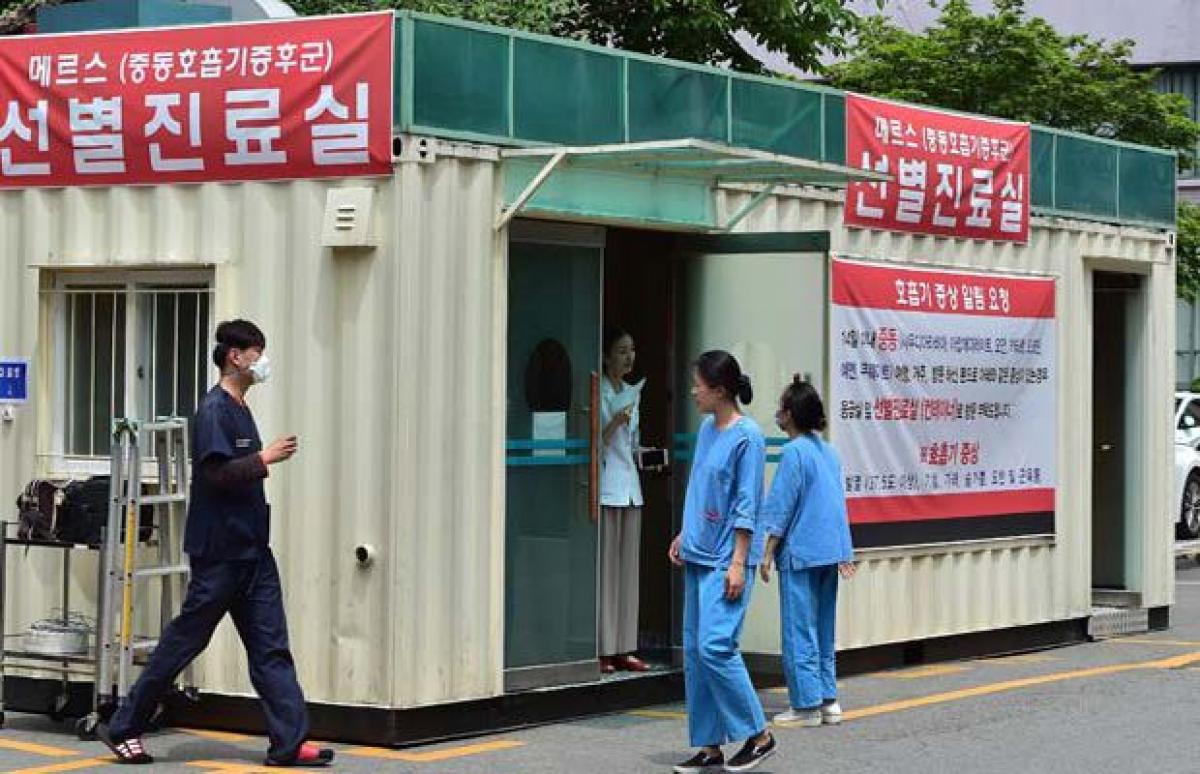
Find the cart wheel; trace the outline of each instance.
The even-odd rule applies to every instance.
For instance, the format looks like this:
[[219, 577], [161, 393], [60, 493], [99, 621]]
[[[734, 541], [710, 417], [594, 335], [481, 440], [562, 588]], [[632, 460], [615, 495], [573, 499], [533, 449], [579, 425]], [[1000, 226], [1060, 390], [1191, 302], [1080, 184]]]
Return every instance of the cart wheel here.
[[48, 714], [52, 720], [59, 721], [66, 719], [66, 711], [69, 701], [69, 697], [68, 692], [64, 692], [57, 694], [53, 700], [50, 708]]
[[97, 730], [99, 722], [99, 717], [95, 712], [81, 718], [77, 721], [75, 726], [78, 737], [81, 741], [94, 741], [98, 739]]

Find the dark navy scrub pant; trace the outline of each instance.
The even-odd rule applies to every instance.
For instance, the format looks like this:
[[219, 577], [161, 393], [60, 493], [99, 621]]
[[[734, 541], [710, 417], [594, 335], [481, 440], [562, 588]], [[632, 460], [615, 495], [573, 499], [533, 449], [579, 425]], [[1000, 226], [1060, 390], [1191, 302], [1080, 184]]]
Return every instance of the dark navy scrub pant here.
[[118, 740], [141, 736], [156, 706], [184, 668], [205, 649], [221, 619], [229, 612], [246, 650], [251, 681], [262, 702], [266, 716], [271, 758], [285, 760], [292, 758], [308, 735], [308, 715], [289, 646], [280, 579], [274, 555], [266, 548], [256, 560], [210, 562], [192, 559], [190, 584], [180, 614], [166, 627], [149, 663], [110, 722], [111, 738]]

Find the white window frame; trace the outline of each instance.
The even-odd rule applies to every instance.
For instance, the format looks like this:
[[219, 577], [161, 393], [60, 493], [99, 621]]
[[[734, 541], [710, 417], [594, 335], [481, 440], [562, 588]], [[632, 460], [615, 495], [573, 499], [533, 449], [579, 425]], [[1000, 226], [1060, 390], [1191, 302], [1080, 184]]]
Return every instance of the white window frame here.
[[[111, 291], [125, 296], [125, 328], [124, 415], [148, 419], [149, 409], [138, 386], [137, 369], [148, 364], [153, 371], [154, 350], [151, 330], [142, 327], [143, 307], [153, 296], [155, 290], [169, 291], [174, 288], [204, 286], [209, 296], [208, 317], [198, 329], [204, 333], [198, 344], [202, 351], [206, 350], [215, 326], [213, 297], [215, 273], [210, 269], [120, 269], [95, 271], [64, 271], [56, 273], [51, 284], [51, 301], [49, 308], [53, 341], [51, 369], [53, 389], [50, 404], [50, 449], [44, 456], [49, 460], [49, 475], [58, 478], [73, 478], [108, 474], [110, 465], [109, 457], [72, 454], [67, 451], [68, 432], [69, 358], [72, 351], [67, 322], [68, 316], [67, 304], [73, 291], [85, 291], [92, 285], [102, 293], [102, 288], [120, 288]], [[208, 362], [209, 382], [216, 380], [216, 368]]]

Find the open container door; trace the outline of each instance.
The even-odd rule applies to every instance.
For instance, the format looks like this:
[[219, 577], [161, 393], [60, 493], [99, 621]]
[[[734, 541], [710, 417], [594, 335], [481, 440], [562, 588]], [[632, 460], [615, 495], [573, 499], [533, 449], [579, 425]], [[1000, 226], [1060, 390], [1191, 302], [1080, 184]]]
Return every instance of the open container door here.
[[[732, 353], [752, 380], [755, 398], [743, 410], [759, 424], [767, 440], [768, 481], [787, 439], [775, 424], [774, 416], [781, 391], [796, 373], [813, 382], [824, 396], [827, 392], [828, 356], [829, 232], [775, 232], [678, 236], [675, 249], [677, 333], [675, 363], [675, 503], [673, 528], [678, 531], [691, 456], [701, 418], [691, 398], [692, 364], [706, 350], [723, 349]], [[674, 574], [673, 597], [677, 634], [682, 620], [682, 578]], [[773, 595], [757, 595], [755, 606], [772, 602]]]

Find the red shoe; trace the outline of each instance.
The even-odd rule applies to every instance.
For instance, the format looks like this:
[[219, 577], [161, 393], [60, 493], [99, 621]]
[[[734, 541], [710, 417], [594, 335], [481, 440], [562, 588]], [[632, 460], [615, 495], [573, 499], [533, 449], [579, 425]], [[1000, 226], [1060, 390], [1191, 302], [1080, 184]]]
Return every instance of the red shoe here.
[[605, 675], [612, 674], [616, 671], [616, 667], [612, 658], [606, 657], [600, 657], [599, 662], [600, 672]]
[[620, 658], [620, 665], [622, 669], [632, 672], [647, 672], [652, 668], [646, 663], [631, 653]]
[[283, 760], [268, 757], [264, 762], [267, 767], [326, 767], [333, 761], [335, 754], [331, 748], [320, 748], [313, 744], [305, 742], [291, 759]]

